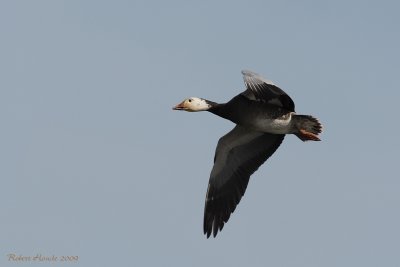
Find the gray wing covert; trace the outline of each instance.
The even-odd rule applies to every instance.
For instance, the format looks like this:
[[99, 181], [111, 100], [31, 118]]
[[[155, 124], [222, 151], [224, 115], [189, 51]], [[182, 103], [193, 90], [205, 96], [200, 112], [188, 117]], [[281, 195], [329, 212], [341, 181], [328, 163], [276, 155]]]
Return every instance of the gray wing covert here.
[[260, 75], [251, 71], [243, 70], [242, 72], [245, 85], [246, 85], [247, 90], [241, 94], [252, 100], [257, 100], [265, 102], [269, 104], [276, 105], [284, 108], [290, 111], [295, 112], [295, 105], [293, 101], [283, 90], [276, 86], [273, 82], [269, 80], [264, 78]]

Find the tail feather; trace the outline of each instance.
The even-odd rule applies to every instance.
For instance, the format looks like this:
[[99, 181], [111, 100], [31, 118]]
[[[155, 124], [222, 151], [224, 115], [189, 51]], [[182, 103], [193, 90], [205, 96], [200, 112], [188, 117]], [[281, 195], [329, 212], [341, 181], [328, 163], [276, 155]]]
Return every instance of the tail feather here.
[[309, 140], [316, 141], [320, 141], [318, 134], [322, 132], [322, 126], [320, 122], [315, 118], [309, 115], [293, 115], [292, 120], [293, 120], [295, 129], [294, 128], [294, 133], [297, 137], [303, 141], [307, 141]]

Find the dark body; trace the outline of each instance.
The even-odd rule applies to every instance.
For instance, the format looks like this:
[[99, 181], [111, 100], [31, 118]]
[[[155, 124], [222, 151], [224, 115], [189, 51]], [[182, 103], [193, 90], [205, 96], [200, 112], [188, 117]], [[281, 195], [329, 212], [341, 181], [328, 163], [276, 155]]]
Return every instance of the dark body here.
[[224, 104], [214, 104], [208, 111], [223, 118], [227, 119], [233, 122], [233, 123], [251, 128], [253, 128], [256, 123], [263, 120], [274, 120], [280, 118], [286, 118], [284, 117], [292, 112], [281, 107], [263, 102], [251, 100], [244, 95], [240, 94], [233, 98], [228, 102]]

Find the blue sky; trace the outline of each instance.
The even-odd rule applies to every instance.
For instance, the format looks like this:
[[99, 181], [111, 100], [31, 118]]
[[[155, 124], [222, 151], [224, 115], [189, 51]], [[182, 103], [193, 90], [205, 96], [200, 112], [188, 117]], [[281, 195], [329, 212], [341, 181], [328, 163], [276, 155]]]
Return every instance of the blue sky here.
[[[51, 263], [10, 262], [7, 255], [12, 253], [25, 256], [78, 255], [76, 266], [399, 266], [400, 233], [398, 152], [400, 145], [398, 138], [397, 105], [399, 99], [398, 78], [400, 71], [399, 3], [394, 1], [62, 1], [3, 1], [0, 5], [0, 72], [1, 169], [0, 210], [2, 216], [0, 260], [2, 266], [43, 266]], [[252, 176], [247, 192], [230, 220], [216, 239], [206, 239], [202, 232], [204, 199], [216, 144], [219, 138], [233, 127], [232, 123], [208, 113], [172, 112], [171, 107], [187, 97], [196, 96], [223, 103], [244, 90], [241, 69], [250, 69], [275, 82], [295, 100], [297, 112], [317, 116], [325, 126], [322, 142], [304, 143], [289, 135], [277, 152]]]

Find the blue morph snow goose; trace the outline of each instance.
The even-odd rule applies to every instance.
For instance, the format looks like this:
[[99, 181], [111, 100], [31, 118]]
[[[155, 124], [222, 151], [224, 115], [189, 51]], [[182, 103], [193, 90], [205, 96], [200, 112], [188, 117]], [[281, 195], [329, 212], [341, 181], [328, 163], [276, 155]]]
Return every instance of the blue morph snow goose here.
[[322, 126], [317, 119], [309, 115], [296, 115], [294, 101], [282, 90], [270, 81], [253, 72], [245, 70], [243, 74], [246, 90], [233, 98], [228, 103], [221, 104], [197, 97], [189, 97], [172, 109], [194, 112], [199, 111], [207, 111], [233, 122], [237, 125], [228, 133], [220, 138], [215, 152], [214, 163], [210, 176], [205, 202], [203, 231], [208, 238], [211, 234], [215, 237], [229, 219], [245, 192], [251, 175], [275, 152], [282, 142], [286, 134], [293, 134], [303, 141], [320, 141], [318, 135], [322, 130]]

